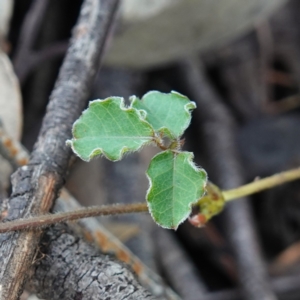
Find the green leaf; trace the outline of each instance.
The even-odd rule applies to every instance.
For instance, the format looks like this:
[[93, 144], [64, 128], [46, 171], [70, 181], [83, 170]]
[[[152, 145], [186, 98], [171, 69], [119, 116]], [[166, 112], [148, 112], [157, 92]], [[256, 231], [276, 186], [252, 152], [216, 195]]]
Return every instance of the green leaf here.
[[88, 161], [94, 157], [102, 154], [109, 159], [114, 161], [120, 160], [125, 152], [131, 151], [135, 151], [139, 149], [144, 145], [151, 142], [153, 139], [154, 131], [150, 124], [144, 120], [144, 116], [137, 110], [133, 108], [126, 108], [124, 104], [124, 99], [119, 97], [111, 97], [104, 100], [99, 100], [91, 101], [88, 108], [83, 113], [79, 119], [73, 124], [73, 139], [68, 141], [67, 144], [71, 145], [73, 151], [83, 160]]
[[146, 174], [148, 177], [151, 184], [146, 196], [148, 203], [149, 210], [156, 223], [165, 228], [174, 229], [188, 217], [191, 211], [191, 206], [195, 203], [204, 195], [207, 178], [206, 172], [202, 169], [196, 167], [192, 160], [193, 158], [193, 154], [189, 152], [183, 152], [175, 153], [170, 150], [167, 150], [156, 155], [152, 160]]
[[171, 138], [177, 138], [181, 136], [185, 130], [189, 126], [191, 119], [191, 110], [196, 109], [196, 104], [192, 102], [186, 97], [178, 93], [173, 91], [169, 94], [163, 93], [156, 91], [151, 91], [144, 95], [141, 100], [134, 96], [130, 98], [131, 103], [131, 107], [141, 110], [145, 111], [146, 115], [146, 120], [151, 124], [155, 131], [161, 132]]

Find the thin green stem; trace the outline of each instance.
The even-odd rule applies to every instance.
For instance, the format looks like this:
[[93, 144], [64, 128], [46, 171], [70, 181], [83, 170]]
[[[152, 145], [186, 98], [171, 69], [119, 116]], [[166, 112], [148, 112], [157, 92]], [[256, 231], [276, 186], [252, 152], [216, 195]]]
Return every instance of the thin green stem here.
[[97, 216], [113, 215], [142, 212], [147, 212], [148, 208], [146, 203], [135, 203], [133, 204], [118, 204], [107, 206], [93, 206], [72, 211], [52, 214], [42, 215], [26, 219], [21, 219], [4, 223], [0, 223], [0, 233], [19, 230], [26, 230], [43, 227], [46, 227], [56, 223], [77, 220], [79, 219]]
[[[8, 222], [0, 223], [0, 233], [19, 230], [28, 230], [42, 227], [46, 227], [56, 223], [77, 220], [83, 218], [98, 216], [112, 215], [132, 213], [147, 212], [148, 208], [146, 203], [137, 203], [133, 204], [119, 204], [107, 206], [93, 206], [73, 211], [39, 216], [26, 219], [21, 219]], [[246, 196], [280, 185], [293, 180], [300, 179], [300, 168], [290, 170], [262, 179], [253, 182], [231, 190], [221, 191], [224, 199], [227, 202]]]
[[266, 178], [257, 180], [253, 182], [231, 190], [221, 191], [226, 202], [230, 201], [246, 196], [259, 192], [264, 190], [269, 189], [287, 182], [293, 181], [300, 178], [300, 168], [296, 168], [291, 170], [279, 173]]

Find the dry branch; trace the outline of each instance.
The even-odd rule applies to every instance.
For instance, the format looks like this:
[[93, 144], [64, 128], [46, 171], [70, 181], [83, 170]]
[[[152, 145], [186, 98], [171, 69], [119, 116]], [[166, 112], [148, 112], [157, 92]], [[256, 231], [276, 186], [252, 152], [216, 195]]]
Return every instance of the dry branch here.
[[[79, 20], [74, 30], [70, 45], [49, 103], [37, 143], [36, 143], [28, 165], [21, 168], [14, 174], [12, 183], [13, 187], [13, 192], [9, 200], [6, 220], [10, 220], [42, 214], [48, 212], [51, 208], [59, 190], [63, 184], [71, 152], [65, 145], [65, 140], [70, 137], [72, 124], [77, 119], [85, 105], [89, 90], [95, 76], [110, 25], [117, 7], [118, 0], [85, 0], [81, 9]], [[21, 292], [24, 281], [33, 259], [42, 231], [2, 234], [0, 238], [0, 254], [2, 265], [0, 272], [0, 299], [17, 299]]]
[[[30, 282], [30, 290], [34, 292], [43, 299], [79, 299], [83, 300], [96, 299], [155, 299], [148, 291], [142, 288], [128, 269], [118, 261], [114, 261], [110, 256], [101, 254], [91, 246], [87, 244], [80, 239], [75, 237], [66, 225], [60, 224], [47, 231], [42, 240], [42, 245], [39, 250], [43, 258], [37, 261], [34, 268], [34, 276]], [[83, 257], [82, 253], [86, 254]]]
[[204, 282], [197, 272], [196, 268], [194, 264], [185, 252], [180, 246], [178, 242], [171, 232], [157, 228], [153, 236], [156, 238], [154, 240], [157, 245], [159, 261], [162, 268], [172, 286], [176, 287], [177, 290], [184, 300], [193, 300], [202, 299], [208, 292]]
[[[217, 184], [223, 188], [228, 189], [242, 184], [242, 175], [238, 161], [235, 147], [233, 134], [235, 126], [234, 121], [225, 105], [206, 79], [198, 59], [188, 59], [183, 65], [182, 69], [186, 77], [186, 80], [194, 99], [198, 101], [198, 104], [201, 109], [197, 110], [199, 117], [203, 122], [202, 126], [206, 137], [209, 142], [208, 149], [211, 162], [215, 172]], [[260, 253], [258, 243], [248, 202], [242, 199], [234, 203], [230, 203], [224, 212], [226, 219], [226, 227], [229, 239], [234, 249], [238, 267], [241, 286], [246, 300], [271, 300], [276, 299], [269, 285], [266, 268]]]
[[27, 72], [28, 67], [34, 59], [35, 56], [33, 50], [34, 43], [36, 39], [47, 8], [50, 0], [38, 1], [40, 0], [34, 0], [31, 5], [27, 14], [26, 14], [24, 22], [21, 31], [19, 40], [18, 45], [14, 59], [14, 65], [15, 71], [20, 81], [24, 78]]
[[[77, 223], [72, 222], [68, 224], [71, 230], [88, 242], [97, 248], [104, 254], [109, 254], [126, 264], [128, 268], [134, 272], [142, 286], [152, 293], [152, 294], [160, 299], [177, 300], [180, 298], [164, 284], [163, 279], [150, 269], [112, 234], [102, 226], [97, 218], [80, 219]], [[27, 164], [29, 155], [24, 147], [18, 142], [10, 137], [3, 128], [0, 121], [0, 155], [2, 155], [9, 161], [12, 166], [18, 166], [25, 161]], [[72, 197], [66, 189], [62, 189], [60, 196], [57, 200], [53, 210], [55, 211], [68, 212], [78, 210], [82, 208], [76, 199]], [[56, 247], [51, 247], [51, 257], [58, 257], [61, 253], [61, 247], [57, 247], [57, 241], [55, 239]], [[34, 272], [33, 277], [35, 289], [39, 291], [38, 283], [44, 284], [39, 276]], [[66, 287], [67, 282], [62, 279], [61, 284], [56, 280], [56, 286], [62, 286]], [[83, 261], [88, 255], [88, 253], [83, 252], [79, 253]], [[130, 277], [127, 270], [124, 274], [123, 283]], [[44, 256], [37, 261], [41, 264], [41, 260], [48, 257]], [[57, 229], [49, 228], [49, 231], [55, 230], [57, 235]], [[53, 232], [49, 232], [48, 235], [53, 236]], [[137, 289], [144, 289], [136, 285]], [[100, 261], [102, 256], [98, 253]], [[84, 247], [89, 251], [90, 247]], [[64, 241], [60, 239], [62, 243], [64, 246]], [[0, 223], [0, 226], [7, 223]], [[67, 283], [72, 286], [72, 282]], [[1, 214], [5, 214], [4, 210]], [[46, 262], [43, 266], [47, 266]], [[104, 268], [102, 272], [106, 272]], [[59, 252], [55, 253], [56, 249]], [[87, 294], [90, 295], [89, 291]]]

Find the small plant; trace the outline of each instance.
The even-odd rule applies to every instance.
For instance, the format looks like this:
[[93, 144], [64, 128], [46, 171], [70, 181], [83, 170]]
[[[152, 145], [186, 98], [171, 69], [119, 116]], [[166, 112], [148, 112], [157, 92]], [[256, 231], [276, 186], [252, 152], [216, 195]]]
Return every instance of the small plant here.
[[153, 157], [146, 173], [149, 180], [149, 187], [146, 197], [149, 211], [155, 222], [165, 228], [176, 229], [180, 223], [187, 219], [191, 212], [192, 205], [198, 202], [204, 195], [207, 182], [207, 174], [203, 169], [196, 166], [193, 161], [194, 153], [181, 151], [182, 142], [181, 137], [191, 121], [191, 112], [197, 106], [186, 97], [176, 92], [165, 94], [154, 90], [144, 95], [141, 100], [134, 96], [130, 98], [130, 106], [126, 107], [122, 98], [116, 97], [111, 97], [104, 100], [97, 100], [90, 102], [89, 107], [75, 123], [73, 127], [73, 139], [67, 142], [81, 159], [88, 161], [99, 155], [104, 155], [108, 160], [118, 161], [128, 152], [136, 151], [145, 145], [150, 144], [156, 145], [163, 151]]
[[[141, 100], [134, 96], [130, 97], [130, 106], [125, 106], [124, 99], [119, 97], [112, 97], [102, 100], [91, 101], [88, 108], [73, 125], [73, 139], [66, 141], [80, 158], [87, 161], [101, 155], [113, 161], [118, 161], [128, 152], [137, 151], [146, 145], [152, 144], [157, 146], [163, 151], [152, 158], [146, 174], [149, 180], [149, 186], [146, 196], [147, 203], [121, 204], [106, 206], [94, 206], [66, 212], [38, 216], [6, 222], [0, 224], [0, 233], [44, 227], [57, 223], [95, 216], [145, 212], [149, 211], [155, 222], [164, 228], [175, 229], [185, 220], [189, 218], [190, 223], [197, 227], [202, 227], [214, 216], [220, 213], [227, 202], [265, 190], [293, 180], [300, 179], [300, 167], [290, 170], [229, 190], [223, 190], [207, 180], [207, 175], [205, 170], [195, 165], [193, 161], [193, 153], [181, 150], [184, 141], [180, 139], [191, 122], [191, 112], [197, 106], [186, 97], [176, 92], [166, 94], [155, 91], [151, 91], [143, 96]], [[193, 216], [190, 215], [193, 208]]]

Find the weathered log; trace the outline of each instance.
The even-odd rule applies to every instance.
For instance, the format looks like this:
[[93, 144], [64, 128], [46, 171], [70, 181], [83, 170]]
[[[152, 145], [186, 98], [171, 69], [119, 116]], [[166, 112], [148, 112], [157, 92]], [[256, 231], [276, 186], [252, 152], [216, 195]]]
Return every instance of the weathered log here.
[[[96, 73], [109, 29], [118, 4], [118, 0], [85, 0], [82, 6], [79, 20], [73, 32], [72, 40], [50, 100], [37, 143], [36, 143], [28, 165], [19, 169], [13, 178], [12, 186], [13, 192], [9, 200], [6, 220], [10, 220], [42, 214], [48, 212], [51, 208], [59, 190], [63, 184], [71, 152], [65, 144], [66, 139], [70, 138], [72, 125], [83, 109]], [[17, 299], [21, 292], [34, 256], [42, 231], [31, 231], [5, 234], [0, 235], [0, 255], [2, 266], [0, 272], [0, 299]]]
[[42, 259], [36, 258], [37, 262], [34, 268], [34, 274], [30, 282], [30, 289], [43, 299], [63, 300], [79, 299], [83, 300], [96, 299], [155, 299], [149, 292], [140, 286], [133, 274], [129, 272], [127, 268], [118, 261], [114, 261], [112, 257], [107, 255], [101, 254], [93, 247], [87, 244], [80, 238], [76, 238], [67, 226], [63, 224], [59, 224], [46, 231], [39, 249]]

